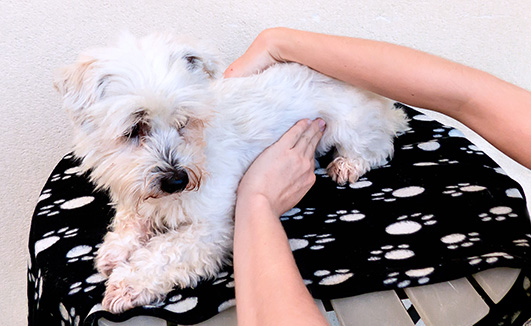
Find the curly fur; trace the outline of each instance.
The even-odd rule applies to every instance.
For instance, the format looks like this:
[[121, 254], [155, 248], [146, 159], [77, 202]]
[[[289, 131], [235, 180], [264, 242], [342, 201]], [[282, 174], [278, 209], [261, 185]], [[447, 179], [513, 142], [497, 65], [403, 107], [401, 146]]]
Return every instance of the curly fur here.
[[140, 39], [125, 35], [117, 45], [88, 51], [82, 54], [75, 63], [62, 69], [54, 83], [74, 124], [74, 150], [97, 187], [108, 191], [117, 212], [97, 254], [96, 268], [108, 277], [103, 306], [113, 312], [121, 312], [132, 307], [160, 301], [176, 285], [182, 287], [195, 286], [200, 279], [215, 277], [221, 266], [230, 262], [231, 256], [235, 195], [239, 180], [257, 155], [274, 142], [299, 119], [323, 117], [328, 126], [317, 150], [319, 155], [335, 147], [338, 155], [328, 168], [329, 175], [338, 183], [354, 182], [368, 170], [386, 163], [393, 153], [393, 137], [408, 128], [404, 112], [394, 108], [389, 100], [330, 78], [298, 64], [279, 64], [248, 78], [220, 79], [222, 65], [216, 52], [204, 43], [165, 34], [156, 34]]

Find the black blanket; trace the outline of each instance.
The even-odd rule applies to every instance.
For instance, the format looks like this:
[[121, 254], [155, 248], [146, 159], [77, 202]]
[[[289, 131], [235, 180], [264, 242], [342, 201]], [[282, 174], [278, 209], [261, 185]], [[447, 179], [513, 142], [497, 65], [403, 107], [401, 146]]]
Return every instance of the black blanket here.
[[[464, 137], [458, 130], [445, 126], [414, 110], [397, 104], [409, 114], [411, 130], [400, 136], [395, 143], [395, 156], [389, 164], [369, 172], [353, 185], [341, 187], [332, 182], [323, 169], [318, 167], [316, 184], [298, 206], [281, 217], [300, 271], [313, 296], [317, 298], [336, 298], [377, 291], [429, 284], [459, 278], [486, 269], [500, 266], [526, 268], [531, 267], [531, 225], [522, 187], [508, 176], [497, 164]], [[58, 164], [43, 189], [33, 216], [29, 242], [30, 261], [28, 274], [29, 325], [97, 325], [97, 319], [102, 316], [117, 322], [139, 314], [157, 316], [179, 324], [192, 324], [200, 322], [235, 304], [232, 266], [226, 266], [215, 280], [202, 281], [195, 289], [174, 289], [160, 305], [139, 307], [116, 316], [103, 311], [100, 304], [104, 290], [104, 278], [93, 268], [93, 259], [114, 211], [105, 192], [96, 191], [85, 175], [79, 174], [78, 163], [70, 153]], [[320, 167], [326, 167], [330, 157], [319, 158]]]

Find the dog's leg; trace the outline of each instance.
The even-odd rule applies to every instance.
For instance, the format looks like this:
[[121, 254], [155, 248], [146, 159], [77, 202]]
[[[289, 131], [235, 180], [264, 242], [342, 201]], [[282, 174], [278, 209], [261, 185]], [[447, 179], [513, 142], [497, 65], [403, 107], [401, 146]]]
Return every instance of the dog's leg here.
[[214, 230], [203, 225], [190, 224], [163, 234], [157, 235], [150, 239], [146, 245], [133, 253], [130, 258], [128, 263], [116, 267], [107, 281], [107, 287], [103, 303], [104, 308], [114, 313], [118, 313], [136, 306], [155, 303], [161, 301], [176, 285], [182, 288], [196, 285], [200, 279], [214, 277], [228, 255], [232, 241], [230, 236], [232, 227], [230, 225], [223, 230]]
[[143, 246], [149, 236], [145, 221], [143, 221], [134, 213], [130, 211], [125, 211], [118, 209], [111, 227], [112, 230], [105, 235], [103, 242], [98, 250], [95, 262], [96, 267], [99, 272], [105, 276], [109, 276], [114, 268], [121, 263], [126, 262], [129, 258], [132, 252]]

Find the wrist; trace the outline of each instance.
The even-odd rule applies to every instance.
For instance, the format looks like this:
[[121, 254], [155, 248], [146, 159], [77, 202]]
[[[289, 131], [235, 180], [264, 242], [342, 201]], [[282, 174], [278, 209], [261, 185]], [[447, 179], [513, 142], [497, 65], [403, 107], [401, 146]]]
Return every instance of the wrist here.
[[236, 217], [242, 216], [246, 216], [250, 217], [255, 216], [261, 216], [260, 219], [264, 216], [270, 216], [277, 219], [281, 216], [274, 209], [271, 202], [269, 200], [265, 195], [258, 193], [250, 194], [238, 193], [236, 202], [235, 213]]
[[268, 52], [276, 61], [281, 62], [296, 62], [291, 55], [292, 51], [291, 49], [293, 45], [295, 40], [294, 36], [298, 31], [291, 29], [283, 27], [275, 27], [263, 31], [262, 34], [265, 43], [265, 47]]

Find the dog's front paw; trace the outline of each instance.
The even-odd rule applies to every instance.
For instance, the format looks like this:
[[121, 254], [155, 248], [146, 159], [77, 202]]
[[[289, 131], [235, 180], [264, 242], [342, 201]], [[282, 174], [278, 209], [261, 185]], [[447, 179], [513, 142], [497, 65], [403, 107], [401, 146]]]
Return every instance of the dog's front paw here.
[[106, 246], [102, 246], [98, 251], [95, 260], [95, 266], [99, 273], [107, 277], [109, 277], [116, 266], [121, 262], [126, 262], [127, 256], [122, 254], [119, 252], [114, 252]]
[[142, 287], [141, 283], [133, 279], [118, 279], [121, 277], [114, 277], [114, 272], [107, 283], [106, 289], [102, 303], [103, 308], [115, 314], [121, 313], [132, 308], [149, 304], [154, 304], [164, 299], [164, 295], [157, 295], [148, 289]]
[[359, 178], [365, 171], [361, 163], [356, 160], [349, 159], [341, 156], [337, 156], [327, 167], [327, 172], [331, 179], [340, 185], [344, 185], [348, 182], [352, 184], [356, 182]]
[[109, 232], [105, 237], [104, 241], [98, 251], [95, 260], [95, 267], [100, 273], [108, 277], [117, 266], [123, 263], [126, 263], [134, 250], [138, 247], [137, 241], [135, 241], [134, 235], [128, 234], [124, 236], [114, 232]]

